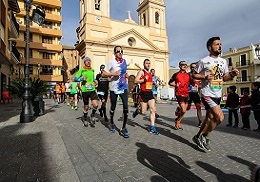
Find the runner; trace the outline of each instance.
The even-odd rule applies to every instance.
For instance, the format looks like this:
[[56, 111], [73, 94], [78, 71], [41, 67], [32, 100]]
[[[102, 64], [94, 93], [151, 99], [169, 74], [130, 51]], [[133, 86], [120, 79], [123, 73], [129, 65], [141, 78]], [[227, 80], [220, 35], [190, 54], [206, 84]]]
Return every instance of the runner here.
[[210, 151], [209, 139], [209, 135], [216, 127], [218, 125], [224, 120], [224, 115], [220, 107], [220, 103], [221, 99], [223, 81], [228, 81], [232, 79], [239, 74], [238, 70], [234, 68], [229, 73], [227, 63], [225, 59], [219, 57], [222, 50], [222, 46], [221, 41], [219, 37], [213, 37], [208, 40], [206, 45], [209, 52], [209, 56], [205, 57], [196, 64], [196, 68], [193, 71], [193, 78], [201, 80], [202, 84], [202, 101], [207, 111], [206, 113], [206, 117], [200, 128], [199, 132], [193, 138], [194, 143], [196, 143], [199, 148], [208, 151]]
[[141, 109], [137, 108], [132, 115], [134, 119], [139, 113], [144, 114], [147, 110], [147, 106], [149, 106], [150, 112], [150, 128], [149, 132], [154, 134], [156, 135], [160, 134], [159, 133], [155, 127], [156, 109], [155, 103], [155, 99], [153, 95], [152, 89], [153, 81], [153, 76], [150, 71], [149, 73], [150, 65], [151, 64], [149, 59], [145, 59], [143, 65], [144, 65], [144, 69], [138, 72], [138, 73], [135, 79], [135, 83], [140, 84], [139, 101], [140, 101]]
[[179, 110], [177, 106], [176, 113], [177, 117], [175, 120], [175, 124], [174, 129], [177, 130], [183, 130], [183, 128], [181, 125], [181, 123], [187, 110], [188, 104], [188, 95], [189, 97], [188, 89], [190, 81], [190, 75], [186, 72], [187, 64], [185, 61], [181, 61], [179, 62], [179, 66], [180, 70], [177, 73], [173, 74], [171, 78], [168, 83], [171, 86], [175, 87], [175, 94], [177, 101], [179, 105]]

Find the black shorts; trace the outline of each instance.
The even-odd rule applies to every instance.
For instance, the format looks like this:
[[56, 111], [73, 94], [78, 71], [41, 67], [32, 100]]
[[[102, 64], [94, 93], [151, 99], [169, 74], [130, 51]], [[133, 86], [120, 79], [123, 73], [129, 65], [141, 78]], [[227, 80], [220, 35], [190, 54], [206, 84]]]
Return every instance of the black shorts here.
[[177, 102], [180, 103], [185, 102], [183, 103], [188, 103], [188, 98], [190, 97], [176, 96]]
[[108, 95], [108, 91], [104, 91], [104, 95], [100, 94], [98, 94], [99, 99], [102, 101], [103, 100], [107, 101]]
[[152, 92], [142, 92], [142, 90], [139, 94], [139, 101], [142, 102], [146, 103], [150, 100], [154, 99], [153, 94]]
[[82, 92], [82, 96], [84, 105], [89, 105], [89, 99], [94, 100], [99, 100], [98, 96], [96, 92], [97, 91], [92, 91], [90, 92]]
[[207, 96], [203, 96], [205, 97], [201, 97], [202, 103], [204, 104], [205, 108], [205, 110], [207, 110], [215, 106], [220, 105], [221, 99], [222, 98], [215, 98]]
[[195, 104], [200, 104], [201, 102], [201, 100], [199, 94], [195, 92], [189, 92], [189, 103], [190, 105], [193, 101], [194, 103]]

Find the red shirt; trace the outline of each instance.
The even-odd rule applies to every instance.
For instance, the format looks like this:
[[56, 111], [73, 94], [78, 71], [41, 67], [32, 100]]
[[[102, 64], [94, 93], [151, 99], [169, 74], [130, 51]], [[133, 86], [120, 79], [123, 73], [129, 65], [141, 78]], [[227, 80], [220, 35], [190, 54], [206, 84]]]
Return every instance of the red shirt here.
[[145, 82], [141, 83], [140, 84], [140, 88], [142, 92], [151, 92], [152, 90], [153, 81], [152, 80], [153, 77], [151, 73], [146, 71], [147, 70], [142, 70], [144, 71], [144, 75], [139, 78], [141, 79], [145, 79]]
[[175, 95], [177, 96], [188, 97], [189, 95], [188, 90], [190, 83], [190, 75], [185, 71], [180, 71], [172, 75], [171, 80], [170, 78], [169, 84], [173, 82], [174, 80], [176, 84], [175, 89]]

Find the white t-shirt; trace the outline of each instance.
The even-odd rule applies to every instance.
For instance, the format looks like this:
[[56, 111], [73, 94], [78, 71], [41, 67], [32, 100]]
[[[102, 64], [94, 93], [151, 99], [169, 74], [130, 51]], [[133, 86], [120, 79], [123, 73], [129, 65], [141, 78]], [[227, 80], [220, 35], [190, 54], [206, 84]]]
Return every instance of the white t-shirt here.
[[225, 59], [218, 57], [219, 58], [215, 58], [208, 56], [204, 58], [197, 63], [195, 70], [197, 73], [201, 73], [205, 75], [206, 76], [210, 74], [212, 74], [214, 75], [214, 79], [210, 81], [208, 80], [204, 80], [204, 78], [201, 82], [202, 86], [202, 96], [207, 96], [215, 98], [220, 98], [222, 94], [223, 80], [223, 75], [228, 72], [228, 67], [227, 62]]
[[110, 90], [115, 92], [117, 94], [123, 93], [125, 89], [128, 89], [128, 85], [126, 77], [127, 65], [126, 61], [127, 60], [123, 59], [122, 63], [120, 63], [114, 59], [110, 61], [109, 61], [107, 65], [106, 65], [104, 70], [107, 72], [115, 72], [119, 70], [121, 71], [120, 75], [118, 76], [113, 76], [111, 77], [111, 81]]
[[66, 90], [66, 92], [70, 92], [70, 88], [69, 83], [66, 82], [65, 84]]

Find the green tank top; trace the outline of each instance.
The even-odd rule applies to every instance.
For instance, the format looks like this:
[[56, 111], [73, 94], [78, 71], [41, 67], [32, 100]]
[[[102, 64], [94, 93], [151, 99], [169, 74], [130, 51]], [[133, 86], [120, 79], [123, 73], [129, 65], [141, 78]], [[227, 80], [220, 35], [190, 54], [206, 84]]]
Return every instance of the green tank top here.
[[74, 82], [73, 83], [72, 81], [71, 86], [70, 94], [74, 94], [78, 93], [77, 86], [78, 88], [78, 83]]

